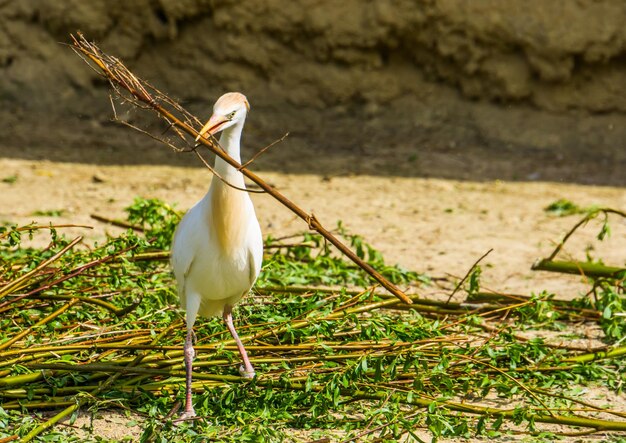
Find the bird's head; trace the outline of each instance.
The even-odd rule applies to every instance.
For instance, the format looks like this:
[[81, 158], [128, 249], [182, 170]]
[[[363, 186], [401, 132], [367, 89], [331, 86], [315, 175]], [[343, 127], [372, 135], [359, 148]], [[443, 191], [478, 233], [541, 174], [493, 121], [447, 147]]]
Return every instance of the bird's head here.
[[243, 94], [236, 92], [231, 92], [223, 95], [215, 102], [213, 109], [213, 114], [200, 131], [196, 141], [208, 134], [213, 135], [225, 129], [243, 122], [250, 108], [249, 102]]

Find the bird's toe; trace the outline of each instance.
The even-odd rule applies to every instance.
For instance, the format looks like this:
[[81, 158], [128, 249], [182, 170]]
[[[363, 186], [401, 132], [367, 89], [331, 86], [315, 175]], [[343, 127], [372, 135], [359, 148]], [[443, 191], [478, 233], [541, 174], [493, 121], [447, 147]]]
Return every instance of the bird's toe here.
[[185, 411], [182, 413], [177, 421], [181, 421], [192, 420], [196, 418], [196, 414], [193, 408], [191, 410], [187, 411]]
[[254, 369], [250, 370], [246, 370], [243, 364], [239, 368], [240, 375], [245, 378], [249, 379], [253, 379], [255, 377], [255, 373]]

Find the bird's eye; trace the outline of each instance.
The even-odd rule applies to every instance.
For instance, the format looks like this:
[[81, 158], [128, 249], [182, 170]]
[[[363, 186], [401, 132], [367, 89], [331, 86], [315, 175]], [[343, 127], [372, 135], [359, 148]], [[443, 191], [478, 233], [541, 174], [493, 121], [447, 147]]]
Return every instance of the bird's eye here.
[[233, 111], [227, 115], [227, 118], [230, 120], [232, 120], [232, 117], [233, 119], [236, 113], [236, 111]]

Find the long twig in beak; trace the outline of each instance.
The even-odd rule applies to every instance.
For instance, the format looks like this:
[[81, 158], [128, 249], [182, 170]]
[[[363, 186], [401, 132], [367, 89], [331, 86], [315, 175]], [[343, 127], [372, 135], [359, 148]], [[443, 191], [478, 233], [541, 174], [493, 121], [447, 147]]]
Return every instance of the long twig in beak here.
[[[412, 304], [411, 299], [400, 289], [370, 265], [357, 256], [354, 252], [321, 224], [316, 217], [307, 213], [281, 193], [227, 154], [213, 137], [205, 138], [195, 128], [200, 126], [199, 120], [172, 99], [154, 87], [130, 72], [119, 59], [108, 55], [103, 52], [93, 43], [88, 42], [80, 32], [76, 37], [72, 35], [73, 44], [72, 49], [86, 62], [107, 79], [120, 98], [138, 107], [152, 109], [169, 124], [187, 134], [242, 173], [246, 177], [285, 206], [308, 224], [309, 228], [316, 231], [332, 244], [351, 260], [375, 279], [386, 289], [406, 304]], [[185, 144], [189, 143], [183, 134], [179, 134]]]

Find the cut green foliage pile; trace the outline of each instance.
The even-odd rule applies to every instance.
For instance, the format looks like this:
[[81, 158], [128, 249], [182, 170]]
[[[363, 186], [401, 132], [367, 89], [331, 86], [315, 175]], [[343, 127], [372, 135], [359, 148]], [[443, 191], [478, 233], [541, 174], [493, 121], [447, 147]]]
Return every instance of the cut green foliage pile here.
[[[433, 436], [496, 436], [510, 432], [531, 434], [551, 441], [556, 433], [603, 432], [617, 437], [626, 432], [626, 410], [616, 410], [608, 401], [588, 397], [590, 387], [609, 395], [622, 394], [626, 371], [624, 269], [590, 279], [590, 293], [567, 303], [547, 293], [525, 296], [487, 293], [480, 289], [480, 267], [475, 265], [451, 302], [414, 295], [410, 306], [381, 291], [362, 269], [338, 256], [316, 234], [266, 240], [265, 263], [255, 290], [236, 307], [236, 323], [258, 375], [251, 381], [238, 376], [238, 353], [220, 318], [196, 322], [196, 359], [194, 363], [195, 408], [199, 420], [176, 422], [184, 392], [183, 344], [185, 332], [183, 313], [178, 309], [175, 285], [167, 263], [167, 248], [180, 213], [157, 200], [137, 200], [128, 211], [131, 229], [98, 245], [62, 236], [62, 227], [7, 226], [0, 229], [0, 442], [19, 437], [23, 441], [107, 441], [93, 434], [78, 435], [72, 423], [78, 411], [121, 409], [142, 429], [141, 441], [303, 441], [332, 436], [332, 441], [421, 440], [416, 431], [427, 428]], [[339, 225], [337, 232], [352, 243], [354, 250], [390, 280], [415, 294], [424, 285], [434, 284], [425, 276], [387, 264], [376, 250]], [[520, 334], [531, 329], [565, 334], [596, 323], [604, 331], [604, 345], [595, 349], [575, 348], [568, 339], [546, 341]], [[47, 248], [29, 248], [31, 236], [50, 236]], [[460, 282], [449, 282], [449, 292]]]

